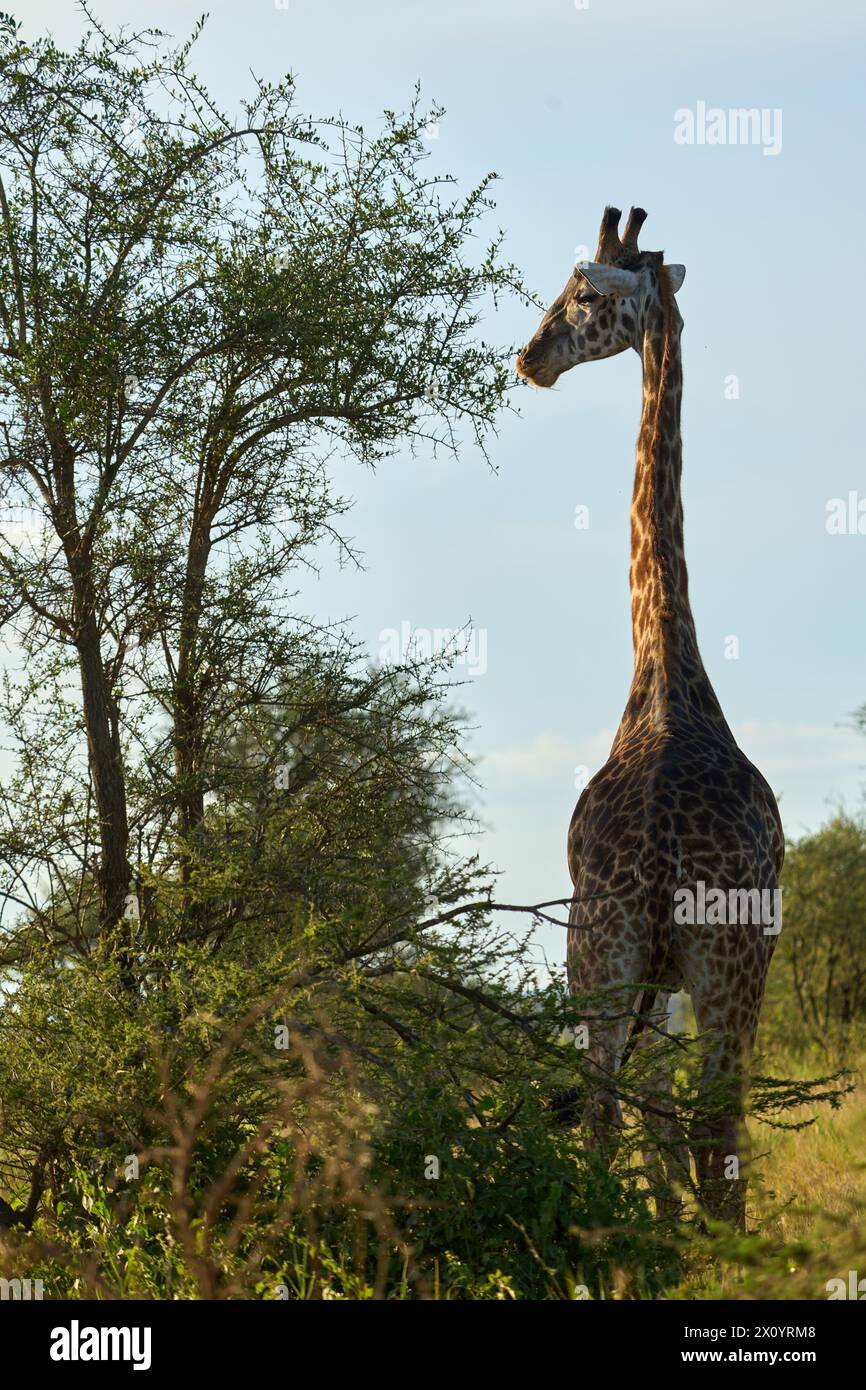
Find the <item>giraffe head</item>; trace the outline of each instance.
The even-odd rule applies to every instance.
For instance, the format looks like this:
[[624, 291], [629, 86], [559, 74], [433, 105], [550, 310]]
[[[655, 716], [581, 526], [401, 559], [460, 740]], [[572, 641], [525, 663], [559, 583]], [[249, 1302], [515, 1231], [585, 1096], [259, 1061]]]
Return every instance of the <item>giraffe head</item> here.
[[[639, 351], [649, 306], [663, 303], [663, 253], [639, 250], [638, 233], [647, 215], [640, 207], [631, 209], [622, 241], [618, 232], [621, 211], [608, 207], [603, 216], [595, 261], [577, 263], [560, 295], [546, 311], [535, 334], [518, 355], [516, 366], [518, 375], [535, 386], [552, 387], [561, 373], [580, 363], [613, 356], [632, 346]], [[675, 294], [684, 280], [685, 266], [668, 264], [664, 269], [670, 289]]]

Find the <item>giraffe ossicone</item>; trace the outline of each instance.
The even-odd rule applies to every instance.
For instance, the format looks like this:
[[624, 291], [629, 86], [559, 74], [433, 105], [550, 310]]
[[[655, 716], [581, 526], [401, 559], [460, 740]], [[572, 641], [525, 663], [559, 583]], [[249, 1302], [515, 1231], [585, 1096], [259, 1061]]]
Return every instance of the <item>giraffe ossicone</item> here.
[[[630, 582], [634, 670], [626, 706], [607, 762], [586, 785], [575, 808], [568, 835], [568, 860], [574, 891], [568, 935], [568, 976], [573, 995], [605, 1000], [594, 1013], [586, 1057], [590, 1082], [583, 1114], [599, 1142], [613, 1149], [621, 1119], [616, 1075], [657, 1009], [664, 1017], [670, 994], [685, 989], [691, 994], [699, 1032], [709, 1039], [700, 1091], [705, 1105], [688, 1132], [700, 1193], [709, 1209], [744, 1224], [745, 1192], [740, 1163], [729, 1163], [741, 1144], [745, 1093], [766, 976], [776, 939], [754, 921], [676, 921], [673, 895], [684, 886], [702, 883], [725, 892], [776, 893], [784, 854], [784, 840], [776, 799], [764, 778], [737, 746], [702, 662], [688, 592], [681, 493], [682, 319], [675, 299], [686, 270], [637, 245], [646, 212], [633, 207], [621, 240], [619, 209], [605, 209], [594, 262], [580, 262], [517, 359], [517, 373], [533, 386], [550, 387], [572, 367], [633, 348], [643, 360], [643, 398], [632, 496]], [[671, 1101], [659, 1130], [683, 1187], [691, 1180], [684, 1139]]]

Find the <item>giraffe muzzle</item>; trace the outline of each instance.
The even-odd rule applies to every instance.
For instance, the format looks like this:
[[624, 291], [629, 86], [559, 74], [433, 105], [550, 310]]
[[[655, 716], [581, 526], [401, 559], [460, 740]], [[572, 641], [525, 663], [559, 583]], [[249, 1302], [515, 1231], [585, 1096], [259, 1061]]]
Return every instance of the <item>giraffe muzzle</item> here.
[[540, 355], [537, 350], [532, 344], [528, 344], [519, 353], [516, 360], [516, 371], [518, 376], [532, 385], [539, 388], [550, 388], [555, 382], [559, 374], [558, 370], [549, 366]]

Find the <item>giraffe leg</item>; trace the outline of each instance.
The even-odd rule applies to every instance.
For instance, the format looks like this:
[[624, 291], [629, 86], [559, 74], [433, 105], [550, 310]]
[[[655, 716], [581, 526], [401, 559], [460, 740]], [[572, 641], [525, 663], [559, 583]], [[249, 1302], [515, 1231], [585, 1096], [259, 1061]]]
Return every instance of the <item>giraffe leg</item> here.
[[[587, 1046], [579, 1042], [581, 1059], [580, 1078], [577, 1084], [555, 1094], [552, 1099], [553, 1109], [560, 1122], [572, 1126], [580, 1126], [587, 1132], [590, 1149], [601, 1155], [608, 1168], [612, 1164], [620, 1147], [623, 1124], [622, 1109], [616, 1089], [616, 1074], [627, 1039], [628, 1021], [602, 1019], [596, 1006], [587, 1012], [587, 1019], [578, 1028], [578, 1036], [586, 1029], [591, 1040]], [[631, 999], [623, 1007], [623, 1012], [631, 1008]]]
[[744, 1109], [747, 1070], [754, 1042], [754, 1032], [722, 1031], [726, 1020], [719, 1018], [720, 1010], [695, 998], [695, 1014], [699, 1032], [710, 1034], [710, 1042], [699, 1089], [699, 1103], [705, 1111], [691, 1126], [689, 1136], [695, 1164], [698, 1187], [704, 1206], [711, 1216], [727, 1220], [741, 1230], [745, 1230], [746, 1179], [744, 1171], [747, 1163]]
[[[588, 1085], [587, 1100], [582, 1120], [589, 1130], [593, 1146], [603, 1157], [609, 1167], [614, 1161], [620, 1145], [623, 1124], [621, 1103], [616, 1092], [616, 1076], [628, 1035], [628, 1019], [616, 1019], [609, 1022], [595, 1018], [589, 1026], [593, 1041], [587, 1050], [585, 1071]], [[626, 1012], [633, 1003], [631, 994], [628, 1001], [622, 1001], [621, 1012]]]
[[[681, 1194], [691, 1187], [688, 1140], [676, 1112], [673, 1091], [673, 1057], [667, 1056], [661, 1065], [657, 1075], [652, 1077], [651, 1095], [657, 1112], [644, 1118], [650, 1135], [643, 1149], [643, 1161], [647, 1179], [653, 1191], [657, 1216], [677, 1219], [682, 1211]], [[670, 1022], [670, 993], [658, 993], [652, 1012], [659, 1014], [654, 1030], [647, 1030], [641, 1034], [636, 1046], [643, 1051], [662, 1033], [667, 1034]]]
[[[702, 923], [682, 927], [675, 942], [693, 1005], [698, 1034], [704, 1039], [705, 1054], [698, 1096], [699, 1107], [689, 1133], [701, 1201], [708, 1213], [745, 1230], [747, 1143], [744, 1115], [750, 1065], [774, 938], [764, 931], [762, 923], [743, 920], [719, 924]], [[763, 882], [755, 868], [741, 876], [747, 882]]]
[[[582, 1071], [581, 1122], [588, 1128], [593, 1146], [611, 1164], [621, 1144], [622, 1114], [616, 1079], [633, 1021], [634, 1011], [642, 994], [639, 985], [646, 980], [649, 967], [649, 948], [635, 927], [639, 917], [632, 904], [617, 903], [619, 921], [612, 923], [610, 905], [606, 905], [606, 931], [570, 932], [568, 952], [569, 983], [573, 996], [586, 999], [585, 1033]], [[577, 916], [578, 909], [572, 907], [572, 920], [591, 918], [590, 912]]]

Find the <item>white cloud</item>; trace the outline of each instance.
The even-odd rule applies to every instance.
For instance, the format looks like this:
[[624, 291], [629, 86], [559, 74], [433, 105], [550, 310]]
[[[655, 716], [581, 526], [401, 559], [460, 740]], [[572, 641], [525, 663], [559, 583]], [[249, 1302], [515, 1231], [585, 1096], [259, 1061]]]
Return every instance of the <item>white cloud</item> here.
[[537, 735], [525, 743], [511, 746], [481, 755], [478, 759], [483, 780], [490, 774], [527, 780], [535, 783], [572, 781], [575, 767], [584, 766], [592, 773], [606, 762], [614, 735], [614, 730], [604, 730], [589, 739], [575, 739], [558, 733], [548, 732]]
[[[866, 738], [851, 729], [833, 724], [776, 721], [744, 721], [732, 727], [740, 747], [771, 782], [783, 776], [797, 776], [818, 770], [826, 772], [828, 785], [837, 771], [855, 772], [862, 767], [866, 782]], [[525, 742], [490, 751], [477, 758], [482, 779], [492, 776], [516, 779], [534, 783], [561, 783], [563, 777], [570, 778], [576, 766], [586, 766], [591, 774], [606, 762], [615, 731], [605, 729], [590, 738], [578, 739], [550, 731], [539, 734]]]
[[733, 726], [733, 731], [742, 749], [770, 781], [782, 775], [798, 775], [814, 770], [826, 770], [829, 778], [837, 770], [853, 771], [861, 767], [866, 771], [866, 738], [851, 729], [833, 724], [775, 721], [747, 721]]

